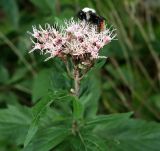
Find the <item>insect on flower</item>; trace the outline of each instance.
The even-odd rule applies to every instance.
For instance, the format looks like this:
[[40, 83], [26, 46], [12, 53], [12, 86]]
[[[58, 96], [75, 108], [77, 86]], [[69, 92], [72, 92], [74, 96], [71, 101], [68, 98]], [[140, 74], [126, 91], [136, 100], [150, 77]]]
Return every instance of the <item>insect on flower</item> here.
[[97, 14], [95, 10], [94, 9], [85, 7], [86, 8], [81, 9], [77, 14], [77, 16], [80, 20], [84, 20], [87, 21], [87, 22], [97, 26], [97, 30], [100, 32], [104, 30], [105, 30], [105, 18]]
[[85, 8], [78, 13], [79, 20], [74, 20], [73, 18], [66, 20], [64, 20], [63, 25], [54, 25], [47, 24], [43, 28], [40, 24], [39, 27], [33, 26], [33, 32], [27, 32], [31, 35], [31, 39], [33, 46], [30, 52], [38, 51], [42, 54], [47, 56], [46, 61], [52, 58], [57, 57], [63, 61], [65, 66], [66, 66], [66, 70], [69, 76], [74, 79], [74, 89], [71, 89], [71, 93], [79, 97], [80, 82], [86, 74], [94, 65], [97, 59], [102, 58], [108, 58], [105, 56], [100, 56], [100, 50], [106, 45], [116, 38], [115, 29], [109, 28], [105, 28], [105, 22], [104, 18], [96, 14], [95, 10], [87, 8]]
[[[104, 18], [96, 14], [95, 10], [87, 8], [82, 9], [79, 13], [80, 20], [77, 21], [72, 18], [68, 20], [65, 20], [63, 26], [61, 26], [56, 25], [56, 27], [58, 26], [59, 30], [56, 29], [54, 25], [51, 25], [47, 24], [44, 28], [40, 25], [38, 29], [36, 26], [33, 26], [33, 33], [29, 32], [30, 35], [33, 43], [33, 47], [31, 51], [29, 52], [32, 52], [36, 50], [40, 50], [41, 54], [45, 54], [49, 57], [46, 60], [46, 61], [52, 58], [57, 57], [62, 58], [60, 59], [65, 60], [69, 57], [71, 57], [74, 62], [75, 60], [78, 64], [81, 63], [90, 62], [91, 64], [95, 60], [99, 58], [107, 58], [104, 56], [99, 55], [101, 47], [102, 48], [113, 40], [115, 39], [116, 35], [114, 31], [115, 31], [115, 29], [107, 28], [101, 26], [102, 22], [104, 25]], [[97, 26], [98, 28], [100, 30], [97, 30]]]

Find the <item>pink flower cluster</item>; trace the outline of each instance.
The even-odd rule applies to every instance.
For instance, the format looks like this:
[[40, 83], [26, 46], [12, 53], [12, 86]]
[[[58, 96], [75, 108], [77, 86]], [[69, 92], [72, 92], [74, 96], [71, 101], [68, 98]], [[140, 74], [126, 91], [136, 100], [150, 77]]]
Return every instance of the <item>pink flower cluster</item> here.
[[49, 54], [49, 57], [45, 60], [47, 60], [56, 56], [62, 57], [61, 56], [67, 55], [78, 58], [86, 55], [90, 56], [90, 59], [105, 58], [104, 56], [99, 56], [99, 52], [101, 48], [102, 48], [114, 39], [115, 39], [116, 35], [114, 32], [114, 30], [106, 29], [104, 31], [100, 32], [97, 31], [97, 27], [93, 25], [89, 24], [84, 21], [75, 21], [72, 19], [68, 20], [70, 21], [64, 21], [64, 26], [62, 27], [58, 30], [54, 27], [53, 27], [48, 24], [46, 25], [44, 29], [40, 26], [38, 27], [40, 28], [33, 27], [33, 33], [30, 33], [34, 39], [34, 40], [31, 38], [34, 45], [32, 50], [29, 52], [32, 52], [36, 50], [40, 50], [42, 54]]

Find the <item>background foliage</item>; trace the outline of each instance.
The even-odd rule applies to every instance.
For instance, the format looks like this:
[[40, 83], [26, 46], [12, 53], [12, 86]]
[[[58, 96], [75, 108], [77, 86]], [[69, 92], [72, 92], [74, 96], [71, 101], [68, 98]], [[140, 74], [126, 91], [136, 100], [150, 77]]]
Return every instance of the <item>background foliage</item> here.
[[[150, 121], [159, 122], [160, 118], [160, 40], [160, 15], [160, 0], [91, 0], [87, 1], [83, 0], [75, 0], [73, 1], [65, 0], [0, 0], [0, 48], [1, 52], [0, 59], [0, 151], [19, 151], [23, 146], [24, 141], [26, 146], [25, 151], [44, 151], [51, 150], [64, 151], [67, 147], [71, 150], [97, 150], [126, 151], [130, 150], [137, 151], [149, 150], [158, 151], [160, 145], [158, 141], [160, 137], [160, 125]], [[113, 25], [117, 29], [118, 37], [118, 41], [113, 42], [103, 49], [102, 53], [110, 57], [106, 62], [102, 61], [98, 62], [96, 66], [82, 82], [80, 104], [75, 103], [75, 99], [68, 95], [63, 91], [72, 89], [72, 81], [66, 76], [64, 65], [57, 59], [43, 63], [44, 57], [27, 53], [31, 48], [31, 43], [26, 31], [31, 31], [32, 25], [49, 23], [54, 24], [57, 20], [60, 24], [63, 19], [74, 16], [78, 10], [86, 6], [96, 8], [97, 12], [106, 18], [106, 22], [109, 26]], [[78, 138], [71, 136], [71, 132], [70, 128], [74, 119], [79, 119], [83, 126]], [[134, 118], [147, 120], [148, 122], [130, 119], [131, 113], [121, 114], [116, 114], [104, 116], [99, 115], [95, 116], [97, 114], [123, 113], [133, 111]], [[49, 102], [46, 96], [51, 91], [56, 93], [49, 96], [53, 102]], [[68, 140], [73, 143], [71, 145]], [[34, 137], [33, 141], [30, 140]]]

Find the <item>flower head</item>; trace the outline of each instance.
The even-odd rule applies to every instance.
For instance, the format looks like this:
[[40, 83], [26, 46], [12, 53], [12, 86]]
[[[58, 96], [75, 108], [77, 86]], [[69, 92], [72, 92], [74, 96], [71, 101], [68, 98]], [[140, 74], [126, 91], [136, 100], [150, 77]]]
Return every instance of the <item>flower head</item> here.
[[69, 56], [75, 59], [80, 59], [85, 60], [85, 58], [88, 59], [93, 60], [99, 58], [105, 58], [105, 56], [99, 56], [99, 52], [101, 48], [102, 48], [114, 39], [115, 39], [116, 35], [114, 32], [114, 30], [106, 29], [104, 31], [100, 32], [97, 31], [97, 27], [88, 23], [84, 21], [75, 21], [71, 19], [67, 21], [64, 21], [64, 26], [59, 30], [58, 30], [54, 27], [47, 24], [45, 28], [43, 29], [40, 25], [39, 28], [33, 27], [33, 33], [30, 33], [34, 40], [32, 40], [33, 44], [34, 44], [32, 50], [29, 52], [32, 52], [39, 49], [42, 54], [48, 54], [49, 56], [46, 60], [53, 58], [56, 56], [60, 57]]

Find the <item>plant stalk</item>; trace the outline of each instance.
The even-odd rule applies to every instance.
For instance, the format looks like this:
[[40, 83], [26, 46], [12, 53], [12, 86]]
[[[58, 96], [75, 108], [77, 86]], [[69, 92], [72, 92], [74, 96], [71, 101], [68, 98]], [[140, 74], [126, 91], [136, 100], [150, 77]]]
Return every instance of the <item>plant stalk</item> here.
[[80, 84], [80, 75], [79, 70], [77, 66], [75, 66], [74, 73], [74, 92], [75, 96], [79, 97], [77, 96], [79, 96]]

